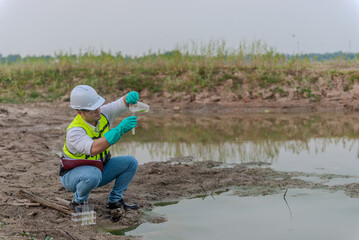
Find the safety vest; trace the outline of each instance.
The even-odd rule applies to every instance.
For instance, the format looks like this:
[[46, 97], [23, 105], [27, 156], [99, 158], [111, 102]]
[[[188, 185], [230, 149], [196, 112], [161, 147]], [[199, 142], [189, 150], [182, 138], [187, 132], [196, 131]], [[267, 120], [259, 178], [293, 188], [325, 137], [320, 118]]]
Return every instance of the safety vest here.
[[[109, 122], [106, 117], [102, 114], [101, 113], [101, 117], [99, 121], [99, 132], [94, 132], [92, 128], [84, 121], [80, 115], [77, 115], [68, 127], [67, 131], [72, 128], [75, 127], [79, 127], [83, 128], [86, 132], [88, 136], [89, 136], [94, 140], [103, 137], [105, 133], [109, 131]], [[101, 161], [105, 164], [106, 164], [110, 157], [109, 148], [102, 152], [97, 155], [93, 156], [84, 154], [74, 154], [72, 153], [68, 150], [66, 142], [66, 137], [63, 149], [63, 153], [68, 157], [75, 159], [103, 160]]]

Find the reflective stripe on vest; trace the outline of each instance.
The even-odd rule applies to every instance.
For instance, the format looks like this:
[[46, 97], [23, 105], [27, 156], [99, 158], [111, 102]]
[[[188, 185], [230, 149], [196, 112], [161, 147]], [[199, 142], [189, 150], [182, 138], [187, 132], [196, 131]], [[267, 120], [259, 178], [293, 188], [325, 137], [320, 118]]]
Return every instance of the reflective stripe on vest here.
[[[98, 126], [99, 132], [94, 132], [92, 128], [84, 121], [80, 115], [77, 115], [71, 123], [67, 129], [67, 131], [72, 128], [75, 127], [79, 127], [83, 128], [86, 132], [88, 136], [89, 136], [94, 140], [103, 137], [105, 133], [109, 131], [109, 122], [106, 117], [102, 114], [101, 115], [101, 119], [99, 120], [99, 124]], [[102, 159], [100, 160], [105, 161], [107, 159], [107, 155], [109, 155], [109, 148], [108, 148], [104, 151], [96, 156], [92, 156], [84, 154], [74, 154], [69, 151], [67, 147], [66, 141], [66, 137], [63, 149], [64, 154], [69, 157], [75, 159], [82, 159], [97, 160]]]

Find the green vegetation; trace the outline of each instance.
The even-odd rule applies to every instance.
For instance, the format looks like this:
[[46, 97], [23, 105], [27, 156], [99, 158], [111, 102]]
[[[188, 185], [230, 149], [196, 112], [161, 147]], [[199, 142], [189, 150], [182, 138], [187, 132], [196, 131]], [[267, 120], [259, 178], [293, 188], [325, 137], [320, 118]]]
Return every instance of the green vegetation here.
[[217, 195], [221, 195], [221, 194], [229, 191], [228, 187], [227, 189], [223, 190], [220, 190], [213, 192]]
[[159, 207], [167, 206], [170, 205], [174, 205], [179, 203], [179, 201], [170, 201], [166, 202], [160, 202], [154, 203], [154, 206]]
[[107, 232], [113, 235], [125, 235], [125, 233], [136, 229], [139, 225], [134, 225], [136, 226], [133, 226], [121, 229], [105, 229], [105, 232]]
[[[26, 232], [22, 233], [22, 235], [23, 236], [30, 240], [37, 240], [36, 235], [37, 234], [30, 234], [29, 232]], [[53, 240], [53, 238], [49, 236], [47, 236], [43, 239], [46, 240]]]
[[[176, 92], [197, 93], [205, 89], [210, 90], [219, 86], [225, 86], [224, 91], [231, 91], [240, 98], [245, 90], [250, 92], [254, 89], [259, 88], [272, 89], [273, 94], [287, 95], [285, 87], [300, 88], [302, 97], [320, 100], [315, 90], [317, 81], [320, 77], [326, 81], [329, 87], [334, 76], [344, 78], [346, 91], [350, 90], [355, 81], [359, 80], [359, 55], [338, 53], [326, 56], [329, 60], [325, 61], [318, 55], [300, 55], [290, 56], [278, 53], [274, 49], [259, 41], [251, 43], [242, 42], [236, 50], [227, 47], [225, 41], [211, 41], [206, 44], [200, 45], [194, 42], [178, 45], [173, 51], [152, 53], [139, 57], [124, 56], [120, 53], [114, 54], [102, 51], [98, 54], [94, 50], [76, 55], [64, 53], [57, 54], [53, 57], [47, 56], [22, 58], [18, 55], [12, 55], [5, 58], [0, 55], [0, 79], [1, 93], [0, 102], [10, 102], [19, 103], [35, 101], [49, 101], [60, 98], [69, 93], [74, 86], [80, 84], [89, 84], [98, 90], [100, 94], [116, 94], [131, 90], [141, 91], [147, 89], [152, 94], [167, 91], [170, 95]], [[265, 97], [263, 92], [257, 89], [258, 96]]]
[[204, 199], [209, 196], [206, 194], [200, 194], [202, 195], [198, 195], [188, 198], [189, 199], [195, 199], [199, 198]]
[[25, 232], [22, 234], [24, 237], [28, 237], [26, 238], [32, 240], [37, 240], [36, 235], [36, 234], [31, 235], [29, 232]]

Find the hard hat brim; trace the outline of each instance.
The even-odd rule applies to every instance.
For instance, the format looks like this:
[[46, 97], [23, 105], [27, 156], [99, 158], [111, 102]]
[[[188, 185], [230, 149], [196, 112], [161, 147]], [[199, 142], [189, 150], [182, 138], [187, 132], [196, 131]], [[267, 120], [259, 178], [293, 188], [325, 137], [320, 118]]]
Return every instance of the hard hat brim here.
[[104, 104], [105, 100], [103, 97], [99, 96], [99, 98], [97, 102], [93, 105], [89, 107], [84, 108], [87, 110], [91, 110], [90, 111], [98, 109], [98, 108]]
[[71, 105], [72, 108], [76, 110], [88, 110], [90, 111], [95, 110], [104, 104], [105, 100], [103, 97], [99, 96], [98, 96], [99, 98], [97, 102], [91, 106], [87, 107], [82, 107], [82, 108]]

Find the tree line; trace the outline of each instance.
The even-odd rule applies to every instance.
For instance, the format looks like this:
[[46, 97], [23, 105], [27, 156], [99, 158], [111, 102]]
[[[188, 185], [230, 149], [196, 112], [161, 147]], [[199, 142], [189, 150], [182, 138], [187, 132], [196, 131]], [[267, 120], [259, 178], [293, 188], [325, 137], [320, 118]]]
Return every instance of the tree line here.
[[[359, 60], [359, 53], [347, 53], [340, 51], [332, 53], [325, 53], [321, 54], [321, 53], [298, 54], [282, 54], [287, 59], [297, 58], [302, 59], [308, 59], [312, 61], [328, 61], [336, 59], [354, 60], [357, 59]], [[26, 61], [28, 62], [42, 60], [47, 61], [56, 59], [59, 57], [53, 57], [49, 55], [33, 56], [27, 56], [23, 57], [19, 54], [11, 54], [7, 56], [0, 55], [0, 62], [1, 64], [21, 62]], [[164, 55], [170, 56], [175, 55], [171, 53], [174, 53], [178, 56], [179, 52], [177, 51], [167, 51]], [[121, 54], [116, 55], [111, 57], [118, 58], [116, 57], [124, 58]], [[76, 59], [78, 56], [74, 54], [68, 57]], [[125, 58], [129, 60], [133, 57], [127, 56]], [[136, 56], [132, 59], [138, 59]]]

